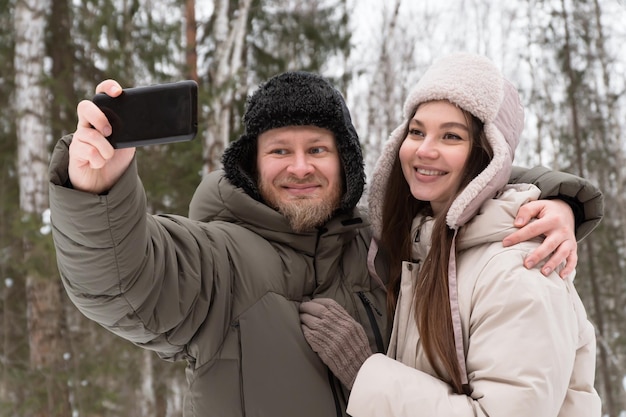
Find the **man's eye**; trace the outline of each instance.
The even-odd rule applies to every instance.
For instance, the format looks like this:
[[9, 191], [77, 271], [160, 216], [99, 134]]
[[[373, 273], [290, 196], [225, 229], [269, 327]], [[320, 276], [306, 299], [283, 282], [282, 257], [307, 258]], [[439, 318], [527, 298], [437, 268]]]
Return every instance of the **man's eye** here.
[[321, 147], [314, 147], [316, 148], [312, 148], [310, 151], [311, 154], [319, 154], [324, 152], [325, 150], [325, 148]]

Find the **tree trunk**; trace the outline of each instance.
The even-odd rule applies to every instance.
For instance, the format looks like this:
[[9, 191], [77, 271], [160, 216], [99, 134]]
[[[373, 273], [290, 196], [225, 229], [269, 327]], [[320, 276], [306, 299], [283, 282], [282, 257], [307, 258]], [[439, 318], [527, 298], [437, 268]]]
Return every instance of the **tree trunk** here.
[[50, 118], [51, 134], [52, 139], [56, 140], [65, 134], [76, 125], [75, 114], [76, 104], [79, 100], [74, 87], [75, 49], [72, 42], [70, 7], [68, 0], [53, 0], [50, 19], [54, 24], [50, 25], [50, 31], [49, 42], [47, 47], [48, 53], [52, 61], [51, 76], [54, 82], [50, 83], [51, 95], [54, 99], [50, 103], [50, 114], [54, 116]]
[[42, 236], [40, 231], [43, 212], [48, 207], [47, 180], [48, 142], [46, 124], [46, 93], [41, 81], [44, 70], [46, 15], [51, 3], [41, 0], [18, 0], [15, 7], [14, 23], [15, 27], [15, 106], [18, 146], [18, 168], [20, 195], [20, 207], [23, 215], [26, 232], [23, 237], [23, 259], [27, 296], [27, 311], [31, 370], [43, 377], [43, 383], [31, 389], [41, 389], [45, 392], [34, 399], [35, 408], [32, 415], [50, 417], [71, 415], [68, 398], [66, 381], [58, 376], [64, 372], [63, 356], [65, 342], [63, 338], [63, 312], [61, 300], [61, 289], [55, 273], [54, 263], [50, 262], [51, 254], [41, 250], [42, 243], [50, 236]]
[[[580, 77], [575, 73], [572, 63], [573, 46], [571, 38], [568, 14], [568, 10], [564, 0], [560, 0], [564, 31], [564, 48], [563, 52], [564, 70], [567, 81], [567, 105], [569, 106], [576, 161], [577, 174], [582, 177], [586, 177], [586, 170], [587, 162], [584, 157], [588, 148], [587, 143], [583, 143], [583, 133], [580, 125], [579, 106], [577, 95], [580, 84]], [[598, 346], [598, 374], [601, 378], [604, 389], [603, 396], [603, 408], [609, 417], [617, 417], [618, 413], [613, 396], [609, 360], [609, 353], [607, 349], [606, 336], [609, 332], [604, 315], [603, 305], [600, 300], [600, 293], [601, 285], [598, 281], [596, 274], [589, 274], [595, 322], [599, 341]], [[585, 252], [581, 254], [581, 260], [584, 256], [591, 271], [596, 271], [591, 238], [588, 238], [584, 245]]]
[[144, 349], [142, 352], [142, 362], [140, 366], [141, 380], [141, 391], [138, 397], [140, 400], [140, 404], [141, 416], [156, 416], [155, 409], [156, 411], [156, 395], [154, 387], [154, 379], [153, 358], [154, 352]]
[[[383, 19], [379, 38], [380, 46], [378, 53], [379, 70], [374, 72], [372, 81], [365, 93], [367, 104], [367, 122], [368, 130], [366, 135], [361, 139], [366, 143], [364, 159], [368, 177], [379, 158], [382, 145], [390, 133], [398, 124], [402, 122], [399, 118], [401, 106], [405, 99], [404, 94], [398, 94], [397, 86], [402, 84], [402, 79], [407, 75], [396, 69], [409, 56], [404, 53], [398, 57], [398, 39], [396, 31], [400, 15], [401, 0], [395, 0], [391, 7], [389, 14]], [[403, 38], [400, 42], [405, 49], [410, 49], [411, 42]]]
[[197, 82], [199, 81], [197, 67], [197, 61], [198, 57], [197, 52], [197, 23], [195, 13], [195, 0], [186, 0], [185, 7], [185, 17], [186, 15], [185, 24], [186, 48], [186, 53], [187, 77]]
[[[203, 174], [210, 172], [219, 167], [221, 154], [229, 142], [231, 131], [231, 117], [234, 94], [234, 89], [245, 89], [245, 77], [241, 77], [243, 47], [247, 30], [248, 16], [252, 0], [242, 0], [237, 11], [229, 13], [230, 0], [221, 0], [215, 4], [215, 21], [213, 37], [216, 43], [215, 64], [211, 74], [211, 83], [212, 98], [204, 140], [203, 155]], [[231, 23], [230, 15], [235, 16]]]

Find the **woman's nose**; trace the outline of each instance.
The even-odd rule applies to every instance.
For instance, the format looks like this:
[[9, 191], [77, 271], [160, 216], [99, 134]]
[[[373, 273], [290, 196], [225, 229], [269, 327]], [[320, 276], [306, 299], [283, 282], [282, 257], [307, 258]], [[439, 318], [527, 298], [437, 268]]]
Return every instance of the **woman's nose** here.
[[428, 136], [417, 146], [416, 153], [419, 157], [432, 159], [437, 157], [438, 151], [437, 143], [436, 139]]

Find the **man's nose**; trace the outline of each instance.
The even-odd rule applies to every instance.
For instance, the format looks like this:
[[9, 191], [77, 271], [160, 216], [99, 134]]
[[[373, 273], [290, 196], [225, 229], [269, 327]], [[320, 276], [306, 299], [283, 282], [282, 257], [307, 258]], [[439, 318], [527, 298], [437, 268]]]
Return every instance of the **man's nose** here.
[[297, 177], [301, 178], [305, 177], [313, 172], [314, 168], [310, 160], [310, 156], [303, 152], [298, 152], [293, 155], [293, 158], [287, 169], [289, 173]]

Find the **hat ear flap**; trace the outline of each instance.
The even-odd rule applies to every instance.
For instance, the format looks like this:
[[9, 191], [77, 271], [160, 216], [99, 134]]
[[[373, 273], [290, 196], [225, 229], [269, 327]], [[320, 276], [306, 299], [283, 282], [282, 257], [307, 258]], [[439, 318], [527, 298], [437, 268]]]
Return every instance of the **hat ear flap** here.
[[222, 162], [226, 178], [235, 186], [241, 188], [249, 195], [257, 201], [263, 201], [257, 186], [256, 167], [257, 141], [255, 136], [244, 134], [238, 140], [231, 143], [224, 152], [222, 158]]

